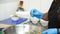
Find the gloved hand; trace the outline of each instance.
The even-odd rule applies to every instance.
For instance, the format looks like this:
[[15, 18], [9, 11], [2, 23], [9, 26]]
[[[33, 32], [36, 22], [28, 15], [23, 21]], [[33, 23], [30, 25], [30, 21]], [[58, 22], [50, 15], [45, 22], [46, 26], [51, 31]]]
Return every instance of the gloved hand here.
[[43, 13], [38, 11], [37, 9], [33, 9], [30, 11], [30, 15], [33, 17], [36, 17], [40, 19], [43, 18]]
[[42, 34], [58, 34], [57, 28], [50, 28], [52, 29], [48, 29], [42, 32]]

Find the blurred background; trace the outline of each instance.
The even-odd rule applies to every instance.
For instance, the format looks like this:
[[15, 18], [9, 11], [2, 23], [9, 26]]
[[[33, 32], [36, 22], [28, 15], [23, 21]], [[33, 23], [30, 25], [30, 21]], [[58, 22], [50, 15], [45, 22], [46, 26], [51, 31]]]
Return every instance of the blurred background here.
[[[4, 19], [7, 19], [7, 18], [13, 17], [13, 20], [16, 20], [15, 17], [13, 17], [15, 15], [19, 16], [20, 17], [29, 19], [26, 22], [29, 22], [30, 20], [35, 22], [37, 22], [39, 19], [36, 18], [33, 18], [30, 16], [30, 11], [31, 11], [31, 9], [34, 9], [34, 8], [37, 9], [43, 13], [45, 13], [48, 12], [49, 9], [53, 0], [0, 0], [0, 21], [4, 20]], [[41, 18], [40, 20], [43, 26], [47, 26], [48, 25], [48, 21], [42, 20]], [[9, 26], [13, 26], [8, 24], [1, 24], [0, 27], [2, 27], [5, 28]], [[19, 30], [21, 27], [20, 27], [21, 25], [17, 25], [17, 26], [16, 25], [14, 26], [16, 28], [17, 31], [21, 31]], [[41, 28], [44, 28], [42, 30], [46, 29], [44, 27], [40, 26], [38, 27], [38, 30], [40, 28], [41, 31]], [[32, 25], [29, 26], [29, 27], [26, 26], [26, 29], [29, 29], [30, 26]], [[36, 28], [36, 26], [33, 25], [32, 30], [34, 26]], [[9, 28], [6, 30], [5, 31], [8, 31], [9, 30]], [[16, 31], [14, 30], [14, 31]], [[5, 26], [4, 25], [5, 25]], [[40, 28], [41, 27], [41, 28]], [[10, 32], [10, 31], [9, 32]]]

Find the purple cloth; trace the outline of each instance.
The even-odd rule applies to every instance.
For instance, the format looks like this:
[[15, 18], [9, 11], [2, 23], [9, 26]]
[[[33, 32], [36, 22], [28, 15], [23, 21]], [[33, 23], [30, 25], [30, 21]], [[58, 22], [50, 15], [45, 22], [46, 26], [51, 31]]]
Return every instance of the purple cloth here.
[[7, 24], [11, 23], [9, 24], [15, 24], [13, 25], [19, 24], [27, 20], [27, 18], [20, 18], [16, 21], [14, 21], [10, 18], [6, 18], [8, 19], [5, 19], [1, 21], [0, 22], [9, 23]]

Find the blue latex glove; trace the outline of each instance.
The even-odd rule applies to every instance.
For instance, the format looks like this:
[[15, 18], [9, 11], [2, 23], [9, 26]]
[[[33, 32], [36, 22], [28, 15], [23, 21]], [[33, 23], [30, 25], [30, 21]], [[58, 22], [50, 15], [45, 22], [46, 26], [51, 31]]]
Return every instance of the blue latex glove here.
[[33, 17], [36, 17], [40, 19], [43, 18], [43, 13], [38, 11], [37, 9], [33, 9], [30, 11], [30, 15]]
[[57, 28], [50, 28], [52, 29], [48, 29], [42, 32], [42, 34], [58, 34]]

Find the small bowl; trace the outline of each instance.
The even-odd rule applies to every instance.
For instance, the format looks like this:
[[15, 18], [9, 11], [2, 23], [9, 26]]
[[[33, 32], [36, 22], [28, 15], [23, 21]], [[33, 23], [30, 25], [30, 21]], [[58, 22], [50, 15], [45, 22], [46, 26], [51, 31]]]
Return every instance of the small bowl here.
[[11, 17], [12, 20], [15, 21], [19, 20], [19, 17]]

